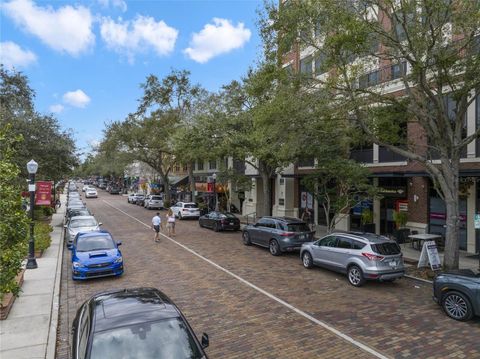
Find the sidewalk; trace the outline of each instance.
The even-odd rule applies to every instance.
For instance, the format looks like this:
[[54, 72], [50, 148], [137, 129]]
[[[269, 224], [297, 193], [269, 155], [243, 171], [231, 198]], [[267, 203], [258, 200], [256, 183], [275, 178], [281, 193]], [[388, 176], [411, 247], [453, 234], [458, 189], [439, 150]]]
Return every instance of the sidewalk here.
[[0, 322], [0, 358], [5, 359], [30, 359], [34, 358], [51, 359], [55, 357], [56, 336], [58, 317], [62, 256], [63, 252], [63, 223], [66, 197], [61, 195], [62, 206], [52, 217], [53, 232], [51, 234], [52, 241], [50, 246], [44, 253], [42, 257], [37, 259], [38, 268], [25, 271], [21, 294], [15, 301], [7, 319]]

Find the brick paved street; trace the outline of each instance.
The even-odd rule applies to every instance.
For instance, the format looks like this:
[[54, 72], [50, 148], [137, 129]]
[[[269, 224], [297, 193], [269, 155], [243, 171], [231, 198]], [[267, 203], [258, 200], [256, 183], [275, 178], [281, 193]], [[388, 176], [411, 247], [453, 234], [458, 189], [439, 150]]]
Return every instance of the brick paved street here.
[[[108, 289], [139, 286], [157, 287], [171, 297], [182, 310], [199, 337], [206, 331], [210, 336], [210, 346], [206, 353], [212, 358], [352, 358], [369, 358], [373, 355], [256, 290], [165, 238], [158, 244], [152, 243], [153, 232], [138, 221], [149, 224], [154, 212], [127, 203], [126, 197], [110, 195], [100, 190], [99, 199], [89, 199], [87, 203], [99, 221], [123, 244], [121, 248], [125, 259], [126, 272], [122, 278], [93, 280], [86, 282], [73, 282], [70, 278], [70, 254], [65, 249], [61, 293], [61, 306], [57, 358], [69, 358], [70, 327], [77, 308], [93, 293]], [[243, 246], [240, 233], [219, 233], [199, 228], [197, 221], [178, 221], [176, 241], [298, 309], [331, 326], [357, 341], [388, 357], [397, 358], [480, 358], [480, 319], [462, 323], [447, 318], [432, 300], [431, 285], [406, 279], [393, 283], [369, 283], [361, 288], [353, 288], [343, 276], [321, 269], [305, 270], [296, 253], [273, 258], [264, 248]], [[140, 221], [135, 220], [113, 207], [119, 208]]]

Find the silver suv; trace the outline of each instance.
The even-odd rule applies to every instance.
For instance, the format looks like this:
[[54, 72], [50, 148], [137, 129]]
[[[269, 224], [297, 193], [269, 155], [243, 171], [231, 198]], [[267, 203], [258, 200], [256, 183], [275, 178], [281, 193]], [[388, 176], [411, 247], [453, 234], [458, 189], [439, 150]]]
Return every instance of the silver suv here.
[[148, 209], [163, 209], [164, 207], [164, 202], [162, 196], [158, 195], [148, 195], [150, 196], [146, 196], [144, 202], [144, 207]]
[[400, 248], [396, 242], [386, 237], [369, 233], [360, 233], [350, 232], [348, 233], [333, 233], [322, 238], [314, 242], [304, 243], [301, 248], [300, 255], [305, 268], [311, 268], [316, 265], [346, 274], [350, 283], [354, 286], [358, 287], [364, 284], [366, 280], [393, 281], [404, 276], [405, 272], [402, 253]]

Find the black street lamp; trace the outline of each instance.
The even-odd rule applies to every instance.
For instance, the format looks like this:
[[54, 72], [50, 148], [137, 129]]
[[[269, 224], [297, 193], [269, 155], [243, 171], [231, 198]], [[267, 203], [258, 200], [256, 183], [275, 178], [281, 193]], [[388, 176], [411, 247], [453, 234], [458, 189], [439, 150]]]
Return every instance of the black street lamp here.
[[218, 207], [218, 203], [216, 189], [216, 182], [217, 174], [215, 173], [214, 172], [212, 176], [213, 182], [213, 190], [215, 210], [216, 211], [218, 212], [219, 208]]
[[35, 193], [35, 175], [38, 169], [38, 165], [33, 159], [27, 163], [27, 168], [30, 178], [30, 183], [28, 187], [30, 194], [30, 212], [31, 216], [30, 229], [29, 251], [28, 260], [26, 266], [27, 269], [34, 269], [38, 267], [35, 257], [34, 246], [34, 215]]

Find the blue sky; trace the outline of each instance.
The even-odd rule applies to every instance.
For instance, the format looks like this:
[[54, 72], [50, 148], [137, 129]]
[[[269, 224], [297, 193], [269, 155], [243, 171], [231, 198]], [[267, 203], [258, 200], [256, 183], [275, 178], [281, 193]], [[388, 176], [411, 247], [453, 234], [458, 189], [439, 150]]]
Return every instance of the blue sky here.
[[241, 77], [249, 67], [254, 65], [261, 52], [261, 44], [256, 25], [257, 17], [256, 10], [262, 7], [262, 1], [239, 0], [235, 1], [135, 1], [113, 0], [63, 1], [8, 0], [0, 2], [0, 60], [7, 67], [22, 71], [29, 79], [31, 87], [36, 91], [36, 108], [43, 113], [54, 113], [63, 127], [73, 129], [80, 152], [88, 151], [90, 146], [101, 139], [105, 122], [124, 119], [129, 112], [133, 112], [142, 93], [139, 86], [150, 73], [162, 78], [173, 68], [190, 70], [192, 81], [212, 91], [218, 90], [220, 86]]

